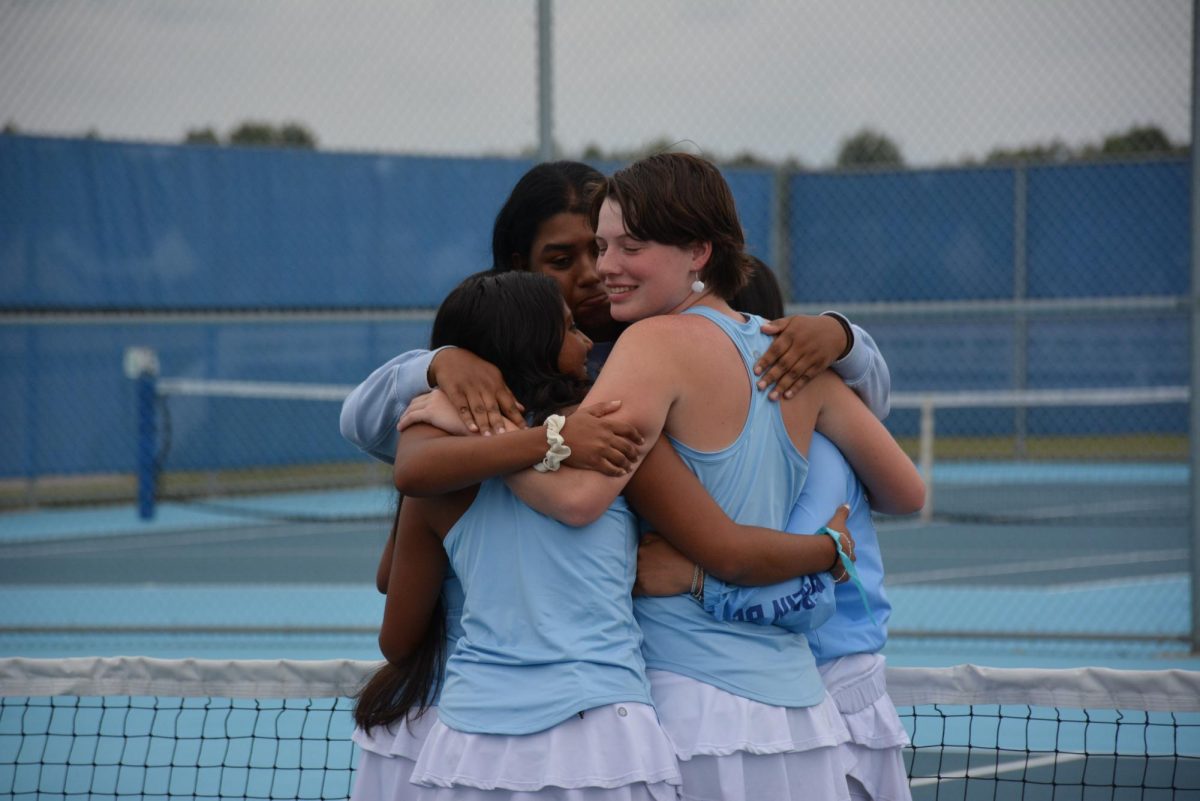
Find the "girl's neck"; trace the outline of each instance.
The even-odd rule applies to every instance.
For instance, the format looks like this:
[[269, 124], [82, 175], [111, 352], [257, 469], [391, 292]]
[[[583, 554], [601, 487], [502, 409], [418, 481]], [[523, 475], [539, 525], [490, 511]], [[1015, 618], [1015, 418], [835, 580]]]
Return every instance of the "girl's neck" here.
[[679, 314], [690, 308], [704, 306], [732, 319], [739, 321], [744, 320], [743, 316], [733, 310], [729, 305], [727, 301], [710, 291], [706, 292], [698, 296], [690, 297], [670, 312], [670, 314]]

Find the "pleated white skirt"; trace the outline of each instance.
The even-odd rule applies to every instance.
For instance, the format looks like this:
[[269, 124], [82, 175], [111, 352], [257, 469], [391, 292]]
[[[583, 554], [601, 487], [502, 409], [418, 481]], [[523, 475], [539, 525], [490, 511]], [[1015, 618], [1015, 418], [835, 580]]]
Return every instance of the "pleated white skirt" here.
[[645, 704], [624, 702], [595, 708], [544, 731], [525, 735], [478, 734], [454, 730], [439, 721], [430, 729], [410, 779], [420, 787], [417, 796], [421, 801], [523, 799], [574, 801], [675, 801], [680, 780], [678, 767], [670, 741], [660, 726], [653, 707]]
[[811, 707], [792, 708], [771, 706], [738, 696], [686, 676], [655, 669], [647, 672], [658, 712], [679, 759], [682, 778], [681, 799], [688, 801], [814, 801], [849, 801], [846, 776], [852, 766], [846, 762], [849, 754], [838, 747], [851, 738], [832, 698], [827, 695], [821, 703]]
[[886, 664], [883, 656], [876, 654], [855, 654], [846, 656], [820, 666], [822, 677], [846, 724], [851, 740], [841, 746], [846, 763], [853, 765], [848, 772], [874, 801], [911, 801], [909, 782], [901, 751], [909, 742], [909, 737], [886, 690]]
[[384, 726], [375, 726], [368, 732], [356, 727], [351, 739], [360, 747], [360, 756], [350, 801], [416, 801], [420, 789], [410, 783], [410, 777], [427, 734], [437, 720], [436, 708], [430, 708], [421, 716], [408, 721], [400, 721]]

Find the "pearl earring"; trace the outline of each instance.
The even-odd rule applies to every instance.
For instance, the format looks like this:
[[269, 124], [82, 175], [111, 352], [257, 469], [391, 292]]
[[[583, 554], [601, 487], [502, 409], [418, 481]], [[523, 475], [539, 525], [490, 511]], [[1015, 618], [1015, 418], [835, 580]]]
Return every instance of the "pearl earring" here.
[[691, 284], [691, 289], [693, 293], [699, 294], [703, 293], [706, 287], [705, 283], [698, 278]]

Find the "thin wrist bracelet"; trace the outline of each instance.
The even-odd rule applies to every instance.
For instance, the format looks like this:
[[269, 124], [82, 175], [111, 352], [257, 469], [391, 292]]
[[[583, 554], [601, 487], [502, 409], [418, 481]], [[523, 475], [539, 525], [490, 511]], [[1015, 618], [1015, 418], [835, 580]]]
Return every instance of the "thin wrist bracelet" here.
[[697, 563], [694, 567], [690, 593], [690, 597], [697, 602], [703, 605], [704, 601], [704, 586], [705, 572]]

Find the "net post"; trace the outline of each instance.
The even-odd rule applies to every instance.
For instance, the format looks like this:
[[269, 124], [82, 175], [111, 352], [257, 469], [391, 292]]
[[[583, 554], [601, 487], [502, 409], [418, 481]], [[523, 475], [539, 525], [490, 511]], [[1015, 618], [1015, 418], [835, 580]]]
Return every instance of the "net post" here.
[[921, 400], [920, 428], [919, 441], [919, 471], [925, 483], [925, 502], [920, 512], [920, 521], [927, 523], [932, 520], [933, 512], [933, 474], [935, 417], [934, 416], [934, 401], [927, 397]]
[[144, 347], [131, 347], [125, 350], [124, 365], [125, 375], [136, 382], [137, 490], [138, 514], [141, 519], [148, 520], [154, 518], [157, 478], [156, 457], [157, 449], [156, 436], [157, 380], [159, 368], [157, 354], [154, 350]]

